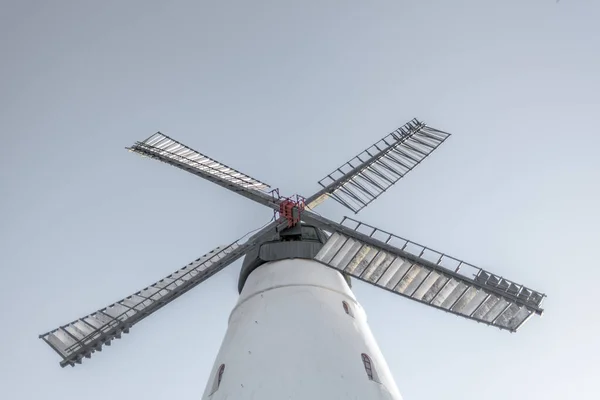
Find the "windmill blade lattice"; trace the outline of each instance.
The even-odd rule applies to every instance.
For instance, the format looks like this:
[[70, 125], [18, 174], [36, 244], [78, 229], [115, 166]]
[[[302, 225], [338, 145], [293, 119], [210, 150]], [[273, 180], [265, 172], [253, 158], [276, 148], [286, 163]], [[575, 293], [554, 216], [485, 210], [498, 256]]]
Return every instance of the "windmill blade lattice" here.
[[194, 261], [157, 282], [109, 306], [39, 336], [62, 357], [61, 366], [80, 364], [84, 357], [89, 358], [96, 351], [101, 351], [103, 345], [110, 345], [112, 340], [121, 337], [123, 333], [128, 333], [132, 326], [223, 269], [244, 255], [258, 243], [272, 238], [278, 222], [272, 222], [245, 242], [241, 239], [227, 246], [218, 247]]
[[329, 196], [356, 213], [368, 205], [413, 169], [447, 139], [451, 134], [429, 127], [418, 119], [414, 119], [383, 138], [328, 175], [318, 183], [324, 188], [306, 200], [308, 207], [313, 208]]
[[313, 214], [308, 219], [321, 224], [322, 228], [331, 233], [328, 241], [314, 259], [351, 276], [384, 289], [445, 311], [503, 329], [516, 332], [533, 314], [542, 314], [541, 303], [545, 295], [496, 275], [470, 264], [368, 225], [346, 217], [340, 225]]
[[264, 205], [274, 208], [278, 207], [271, 195], [266, 192], [271, 186], [240, 172], [205, 155], [159, 132], [144, 140], [136, 143], [128, 149], [141, 155], [153, 158], [201, 177]]

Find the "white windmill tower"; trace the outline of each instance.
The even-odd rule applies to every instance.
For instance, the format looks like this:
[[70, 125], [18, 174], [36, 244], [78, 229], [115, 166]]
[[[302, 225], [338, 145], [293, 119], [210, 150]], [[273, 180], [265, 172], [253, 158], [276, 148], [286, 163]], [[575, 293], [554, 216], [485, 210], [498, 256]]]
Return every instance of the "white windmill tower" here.
[[280, 198], [278, 190], [214, 160], [160, 133], [133, 145], [130, 150], [188, 171], [273, 209], [277, 218], [250, 238], [217, 248], [161, 280], [111, 305], [39, 336], [63, 357], [60, 366], [74, 366], [129, 330], [135, 324], [245, 255], [238, 283], [240, 297], [229, 318], [228, 328], [204, 392], [203, 399], [253, 399], [270, 400], [293, 399], [401, 399], [399, 391], [367, 324], [365, 313], [350, 289], [350, 277], [447, 312], [512, 332], [520, 328], [533, 314], [542, 315], [541, 303], [545, 295], [467, 263], [347, 217], [337, 223], [310, 211], [329, 196], [357, 213], [411, 170], [448, 138], [449, 134], [432, 128], [414, 118], [340, 167], [319, 182], [323, 189], [309, 197]]

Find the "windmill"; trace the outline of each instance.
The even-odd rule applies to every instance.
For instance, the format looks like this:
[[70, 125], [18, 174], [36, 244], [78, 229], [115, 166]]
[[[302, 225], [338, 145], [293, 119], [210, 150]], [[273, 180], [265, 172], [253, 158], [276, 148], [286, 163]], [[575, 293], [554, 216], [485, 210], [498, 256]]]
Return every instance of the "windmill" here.
[[314, 208], [329, 197], [357, 213], [378, 197], [439, 147], [451, 135], [413, 119], [351, 159], [319, 182], [321, 189], [309, 197], [284, 197], [264, 183], [210, 158], [159, 132], [132, 146], [129, 150], [179, 168], [224, 187], [274, 210], [274, 219], [251, 236], [217, 248], [155, 283], [115, 303], [39, 336], [62, 357], [61, 366], [75, 366], [130, 330], [135, 324], [245, 255], [238, 281], [240, 297], [229, 318], [228, 328], [204, 392], [203, 399], [336, 399], [347, 398], [370, 399], [401, 399], [395, 382], [367, 324], [365, 312], [351, 291], [351, 277], [431, 307], [504, 330], [515, 332], [534, 314], [543, 315], [541, 304], [545, 295], [468, 263], [348, 217], [337, 223], [315, 213]]

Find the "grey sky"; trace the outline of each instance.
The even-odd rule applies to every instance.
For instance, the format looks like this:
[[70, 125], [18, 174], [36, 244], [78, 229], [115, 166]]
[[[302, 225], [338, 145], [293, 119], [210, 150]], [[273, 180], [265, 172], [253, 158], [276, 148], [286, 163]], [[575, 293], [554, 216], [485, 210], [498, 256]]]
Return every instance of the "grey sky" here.
[[[60, 369], [57, 356], [36, 335], [111, 303], [164, 276], [220, 244], [228, 243], [269, 220], [270, 211], [182, 171], [127, 153], [123, 148], [159, 130], [286, 193], [312, 194], [321, 177], [414, 116], [454, 135], [416, 170], [358, 215], [358, 219], [466, 260], [549, 294], [544, 318], [534, 318], [514, 335], [446, 314], [358, 283], [354, 289], [405, 399], [598, 399], [600, 317], [597, 310], [600, 174], [598, 127], [600, 78], [600, 2], [576, 0], [548, 0], [456, 1], [314, 2], [2, 1], [0, 9], [0, 207], [0, 261], [3, 289], [0, 293], [0, 386], [4, 399], [102, 399], [116, 397], [198, 399], [202, 392], [236, 298], [237, 263], [135, 327], [129, 335], [78, 368]], [[331, 201], [317, 210], [336, 220], [349, 212]]]

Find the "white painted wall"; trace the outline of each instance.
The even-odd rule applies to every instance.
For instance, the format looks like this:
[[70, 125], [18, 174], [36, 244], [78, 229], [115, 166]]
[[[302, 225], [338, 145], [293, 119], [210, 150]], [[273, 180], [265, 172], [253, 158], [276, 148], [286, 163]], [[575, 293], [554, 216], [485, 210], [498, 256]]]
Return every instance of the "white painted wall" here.
[[[237, 304], [230, 316], [228, 329], [211, 373], [203, 399], [220, 400], [244, 400], [248, 399], [279, 400], [358, 399], [363, 400], [402, 399], [386, 363], [367, 324], [365, 312], [356, 299], [340, 273], [311, 260], [293, 259], [264, 264], [250, 274]], [[367, 353], [372, 359], [379, 382], [368, 380], [360, 354]], [[211, 395], [218, 369], [221, 364], [226, 364], [220, 387]], [[344, 300], [350, 305], [355, 318], [346, 314], [342, 304]]]

